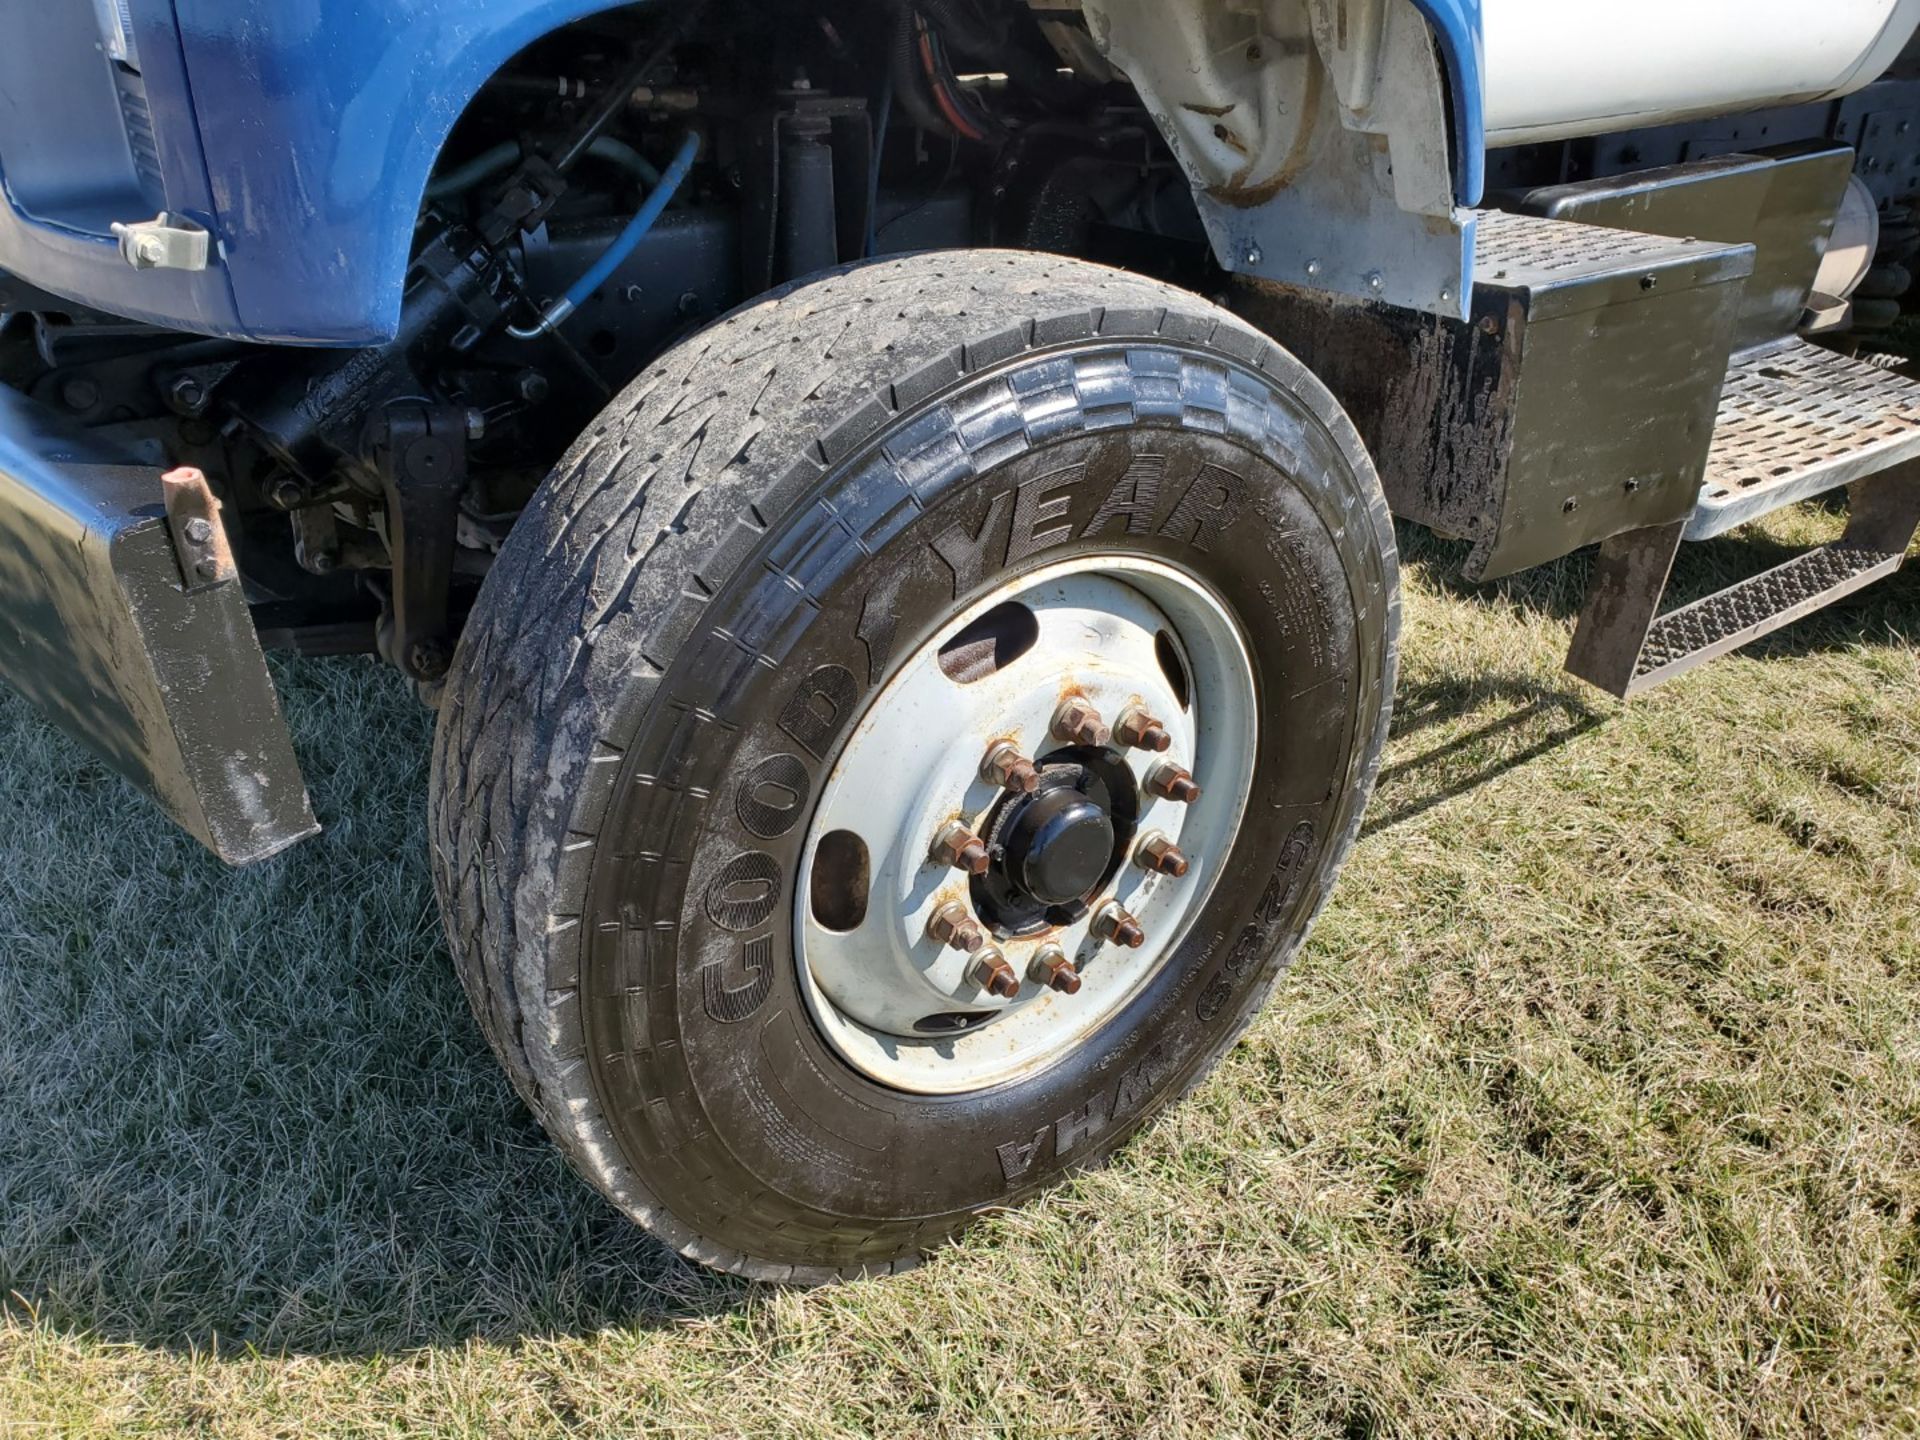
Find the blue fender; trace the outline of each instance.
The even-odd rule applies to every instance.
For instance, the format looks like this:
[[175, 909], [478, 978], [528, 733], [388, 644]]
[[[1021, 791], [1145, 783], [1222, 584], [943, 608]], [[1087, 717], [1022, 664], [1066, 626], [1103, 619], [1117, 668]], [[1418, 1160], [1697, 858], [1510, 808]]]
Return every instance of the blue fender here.
[[521, 48], [559, 26], [615, 5], [619, 0], [273, 0], [174, 0], [205, 155], [206, 171], [241, 327], [253, 338], [290, 343], [360, 345], [380, 343], [395, 334], [417, 207], [440, 149], [463, 110], [484, 83]]
[[1413, 0], [1416, 7], [1430, 23], [1448, 78], [1454, 127], [1453, 143], [1456, 199], [1463, 207], [1477, 207], [1484, 195], [1486, 166], [1485, 83], [1484, 35], [1481, 0]]

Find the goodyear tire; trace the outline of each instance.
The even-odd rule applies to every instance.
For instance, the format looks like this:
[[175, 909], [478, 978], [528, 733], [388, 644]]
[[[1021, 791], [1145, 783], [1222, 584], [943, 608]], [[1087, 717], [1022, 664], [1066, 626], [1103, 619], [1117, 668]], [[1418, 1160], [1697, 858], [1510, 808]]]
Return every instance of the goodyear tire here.
[[[1078, 261], [966, 251], [857, 266], [759, 300], [680, 344], [626, 389], [556, 468], [501, 553], [455, 657], [435, 746], [431, 829], [436, 880], [453, 953], [481, 1024], [520, 1092], [580, 1171], [623, 1210], [690, 1258], [753, 1277], [810, 1282], [903, 1267], [990, 1207], [1006, 1206], [1107, 1155], [1158, 1108], [1193, 1086], [1246, 1025], [1308, 929], [1355, 835], [1387, 730], [1398, 624], [1397, 564], [1382, 492], [1352, 427], [1320, 384], [1260, 334], [1190, 294]], [[1159, 708], [1177, 711], [1214, 666], [1226, 686], [1180, 738], [1215, 804], [1189, 879], [1145, 875], [1121, 854], [1174, 809], [1135, 785], [1153, 749], [1067, 743], [1028, 717], [1007, 731], [1054, 776], [1078, 776], [1058, 826], [1031, 830], [1024, 884], [1087, 882], [1055, 831], [1117, 836], [1097, 885], [1168, 921], [1144, 951], [1100, 948], [1077, 901], [1033, 924], [1077, 916], [1089, 996], [1072, 1025], [1045, 1026], [1069, 999], [1019, 974], [1017, 998], [988, 994], [971, 944], [956, 955], [891, 910], [981, 898], [980, 884], [878, 825], [854, 901], [907, 939], [862, 951], [818, 934], [819, 812], [913, 807], [919, 751], [947, 720], [939, 697], [878, 729], [895, 686], [935, 684], [926, 657], [1019, 650], [965, 619], [1047, 604], [1044, 588], [1097, 609], [1108, 595], [1151, 631], [1158, 613], [1209, 614], [1183, 668], [1160, 630]], [[953, 993], [953, 1035], [901, 1039], [881, 1012], [932, 980]], [[996, 687], [955, 685], [950, 710], [975, 728], [939, 743], [955, 753], [979, 742]], [[973, 1039], [999, 1024], [1021, 1063], [994, 1069]], [[1096, 769], [1122, 798], [1088, 810]], [[1015, 845], [1001, 796], [993, 852]], [[899, 970], [863, 991], [858, 963]], [[959, 780], [954, 815], [986, 802]], [[995, 937], [1033, 916], [995, 911]], [[975, 1062], [943, 1072], [942, 1049]]]

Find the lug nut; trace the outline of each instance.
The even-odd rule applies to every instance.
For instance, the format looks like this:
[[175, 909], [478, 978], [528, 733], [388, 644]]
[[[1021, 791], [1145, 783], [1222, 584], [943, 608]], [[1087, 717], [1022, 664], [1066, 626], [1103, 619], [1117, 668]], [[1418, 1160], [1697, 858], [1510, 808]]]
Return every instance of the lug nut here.
[[1093, 705], [1081, 697], [1073, 697], [1063, 701], [1056, 711], [1051, 724], [1051, 733], [1063, 742], [1084, 747], [1098, 747], [1106, 745], [1111, 737], [1111, 732]]
[[1039, 787], [1040, 773], [1032, 761], [1023, 756], [1013, 742], [1002, 740], [990, 747], [980, 767], [980, 775], [986, 783], [1022, 794], [1031, 794]]
[[938, 907], [929, 919], [927, 926], [927, 935], [939, 944], [970, 953], [981, 949], [987, 942], [984, 930], [964, 906], [957, 902], [949, 902]]
[[951, 822], [941, 831], [935, 842], [932, 852], [933, 858], [943, 865], [958, 869], [967, 874], [976, 876], [984, 874], [990, 867], [990, 856], [985, 842], [959, 822]]
[[1163, 834], [1155, 831], [1144, 838], [1136, 848], [1134, 858], [1137, 864], [1148, 871], [1178, 878], [1185, 876], [1189, 868], [1188, 857]]
[[1021, 987], [1018, 976], [1001, 951], [996, 946], [988, 945], [975, 951], [968, 976], [978, 987], [999, 998], [1012, 999], [1018, 995]]
[[1096, 939], [1135, 950], [1144, 944], [1146, 936], [1138, 921], [1116, 901], [1107, 901], [1094, 915], [1091, 930]]
[[1127, 748], [1163, 753], [1172, 747], [1172, 737], [1161, 722], [1141, 707], [1133, 706], [1124, 711], [1113, 730], [1114, 739]]
[[1149, 793], [1159, 798], [1184, 804], [1191, 803], [1201, 796], [1201, 788], [1187, 769], [1173, 762], [1162, 762], [1152, 767], [1145, 779], [1145, 787]]
[[1049, 945], [1039, 949], [1030, 963], [1028, 974], [1033, 983], [1045, 985], [1059, 993], [1074, 994], [1080, 990], [1082, 982], [1077, 970], [1063, 950], [1057, 946]]

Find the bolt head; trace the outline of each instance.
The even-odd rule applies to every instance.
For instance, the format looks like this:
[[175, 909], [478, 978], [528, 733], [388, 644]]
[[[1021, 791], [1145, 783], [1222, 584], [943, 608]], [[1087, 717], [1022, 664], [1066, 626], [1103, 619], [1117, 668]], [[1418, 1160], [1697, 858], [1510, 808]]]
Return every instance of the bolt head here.
[[1146, 777], [1145, 787], [1149, 793], [1158, 798], [1181, 804], [1191, 803], [1201, 796], [1201, 788], [1185, 768], [1172, 762], [1162, 762], [1155, 765]]
[[187, 520], [183, 528], [187, 539], [198, 546], [206, 544], [212, 539], [213, 531], [210, 521], [203, 517], [196, 516]]
[[1164, 753], [1172, 747], [1172, 736], [1158, 719], [1140, 707], [1130, 707], [1120, 718], [1113, 731], [1114, 738], [1127, 748], [1140, 749], [1156, 753]]
[[1091, 703], [1080, 697], [1072, 697], [1062, 702], [1056, 711], [1051, 727], [1052, 734], [1065, 743], [1090, 748], [1105, 746], [1111, 738], [1111, 732]]
[[1135, 860], [1143, 869], [1175, 878], [1184, 877], [1191, 866], [1185, 854], [1164, 835], [1155, 831], [1142, 839], [1135, 851]]
[[194, 416], [204, 412], [209, 398], [204, 386], [196, 376], [182, 375], [175, 378], [168, 388], [168, 398], [171, 408], [184, 415]]
[[1096, 911], [1091, 929], [1095, 939], [1127, 948], [1138, 948], [1144, 944], [1146, 936], [1138, 921], [1116, 901], [1109, 901]]
[[304, 488], [299, 481], [289, 476], [284, 476], [270, 484], [267, 497], [275, 507], [284, 510], [292, 510], [300, 507], [304, 502], [306, 497]]
[[1001, 741], [989, 748], [980, 768], [981, 777], [988, 784], [1022, 794], [1032, 794], [1038, 789], [1041, 777], [1038, 769], [1031, 760], [1022, 755], [1011, 741]]
[[1080, 990], [1082, 983], [1079, 973], [1063, 950], [1057, 946], [1047, 945], [1037, 952], [1029, 966], [1028, 974], [1031, 981], [1064, 994], [1074, 994]]
[[930, 938], [941, 944], [966, 953], [977, 951], [987, 944], [986, 933], [966, 907], [956, 902], [949, 902], [937, 908], [928, 921], [927, 932]]
[[936, 839], [932, 853], [937, 862], [974, 876], [985, 874], [991, 863], [990, 854], [984, 842], [963, 825], [955, 822], [948, 825]]
[[969, 977], [978, 987], [999, 998], [1012, 999], [1018, 996], [1021, 986], [1019, 978], [1000, 950], [996, 946], [986, 945], [975, 952], [969, 970]]

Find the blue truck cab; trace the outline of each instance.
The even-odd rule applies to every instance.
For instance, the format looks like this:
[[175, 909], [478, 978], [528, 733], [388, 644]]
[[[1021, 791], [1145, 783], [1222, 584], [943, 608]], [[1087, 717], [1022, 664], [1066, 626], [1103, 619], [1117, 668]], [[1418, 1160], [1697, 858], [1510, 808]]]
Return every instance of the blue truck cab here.
[[[748, 1276], [808, 1282], [890, 1270], [1108, 1152], [1198, 1078], [1245, 1026], [1326, 900], [1364, 810], [1390, 718], [1400, 619], [1393, 519], [1455, 539], [1464, 575], [1489, 580], [1598, 547], [1567, 668], [1627, 699], [1900, 569], [1920, 522], [1920, 386], [1903, 326], [1920, 234], [1920, 0], [1563, 4], [1475, 0], [66, 0], [0, 14], [0, 673], [233, 865], [267, 860], [318, 830], [265, 654], [377, 656], [436, 710], [429, 854], [453, 958], [508, 1074], [587, 1180], [682, 1253]], [[1662, 606], [1675, 553], [1788, 505], [1845, 496], [1845, 535], [1692, 605]]]

